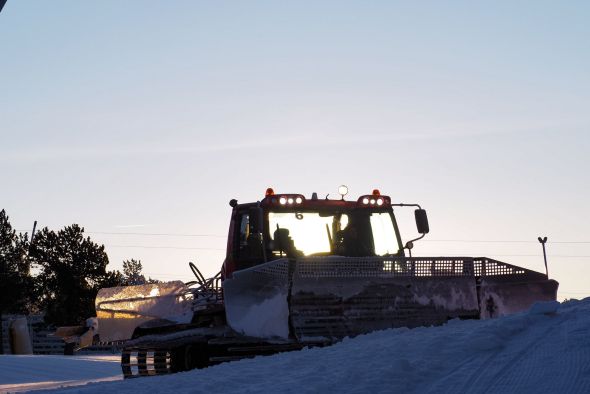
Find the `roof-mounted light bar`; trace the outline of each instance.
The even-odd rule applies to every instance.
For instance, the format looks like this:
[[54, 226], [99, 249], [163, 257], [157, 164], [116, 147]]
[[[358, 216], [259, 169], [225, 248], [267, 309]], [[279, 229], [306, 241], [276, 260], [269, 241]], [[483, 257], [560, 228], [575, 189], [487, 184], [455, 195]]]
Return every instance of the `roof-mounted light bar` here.
[[[304, 196], [300, 194], [276, 194], [272, 188], [267, 188], [264, 201], [268, 204], [287, 207], [300, 205], [306, 201]], [[386, 207], [391, 205], [391, 201], [390, 197], [381, 195], [379, 189], [374, 189], [371, 194], [361, 196], [357, 201], [357, 205], [363, 207]], [[344, 197], [345, 193], [344, 187], [341, 187], [341, 196]], [[317, 196], [315, 200], [312, 197], [312, 200], [317, 201]]]
[[281, 206], [289, 206], [298, 205], [302, 204], [305, 199], [303, 195], [295, 194], [280, 194], [276, 195], [271, 195], [270, 200], [271, 204], [275, 204]]
[[357, 200], [357, 204], [361, 206], [372, 207], [376, 207], [389, 206], [391, 203], [391, 199], [387, 196], [382, 196], [376, 188], [371, 195], [366, 195], [362, 196]]
[[303, 197], [298, 195], [281, 195], [278, 200], [280, 205], [284, 205], [301, 204], [303, 201]]
[[265, 199], [274, 205], [283, 206], [289, 206], [298, 205], [302, 204], [305, 200], [304, 196], [300, 194], [276, 194], [272, 188], [267, 188], [265, 195]]

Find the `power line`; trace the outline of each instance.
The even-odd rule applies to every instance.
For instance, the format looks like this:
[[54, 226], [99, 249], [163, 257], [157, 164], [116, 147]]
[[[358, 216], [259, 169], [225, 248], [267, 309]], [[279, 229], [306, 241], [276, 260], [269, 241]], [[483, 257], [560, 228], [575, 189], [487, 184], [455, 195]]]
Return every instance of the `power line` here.
[[[536, 244], [540, 242], [536, 241], [532, 241], [510, 240], [448, 240], [424, 239], [420, 242], [446, 242], [469, 243], [532, 243]], [[590, 244], [590, 241], [549, 241], [546, 243], [563, 244]]]
[[589, 291], [581, 292], [574, 292], [560, 291], [559, 289], [559, 293], [566, 294], [589, 294], [590, 296], [590, 289]]
[[88, 234], [94, 234], [117, 235], [124, 235], [147, 236], [159, 236], [182, 237], [208, 237], [223, 238], [228, 237], [224, 235], [208, 234], [193, 234], [171, 233], [147, 233], [125, 232], [90, 232], [89, 230]]
[[[540, 254], [505, 254], [485, 253], [491, 256], [502, 257], [542, 257], [542, 253]], [[553, 258], [590, 258], [590, 255], [564, 255], [552, 254], [548, 253], [548, 257]], [[463, 256], [466, 254], [461, 252], [462, 253], [446, 253], [445, 256]], [[487, 257], [479, 253], [471, 253], [468, 255], [473, 256], [479, 255], [476, 257]]]
[[[490, 253], [490, 255], [500, 257], [537, 257], [541, 256], [542, 258], [542, 254], [498, 254]], [[590, 255], [562, 255], [548, 254], [548, 257], [553, 258], [590, 258]], [[475, 255], [476, 254], [471, 253], [471, 255]], [[462, 254], [456, 254], [458, 256]]]
[[[186, 237], [204, 237], [223, 238], [227, 238], [227, 235], [213, 234], [202, 234], [180, 233], [156, 233], [134, 232], [119, 232], [97, 231], [84, 231], [85, 233], [90, 234], [113, 235], [123, 235], [146, 236]], [[469, 243], [532, 243], [536, 244], [539, 242], [535, 240], [478, 240], [456, 239], [424, 239], [420, 242], [446, 242]], [[553, 241], [549, 240], [548, 243], [561, 244], [590, 244], [590, 241]], [[22, 232], [26, 232], [30, 230], [17, 229], [16, 231]]]
[[[226, 235], [208, 234], [198, 234], [176, 233], [155, 233], [133, 232], [116, 232], [94, 231], [86, 231], [85, 229], [84, 233], [87, 234], [113, 235], [123, 235], [146, 236], [157, 236], [180, 237], [205, 237], [222, 238], [226, 238]], [[24, 232], [28, 232], [29, 230], [18, 229], [15, 231]]]
[[[212, 250], [225, 251], [227, 248], [217, 248], [195, 247], [189, 247], [167, 246], [162, 246], [130, 245], [105, 245], [106, 247], [123, 248], [138, 248], [153, 249], [192, 250]], [[501, 257], [539, 257], [539, 254], [492, 254], [490, 255]], [[549, 257], [556, 258], [590, 258], [590, 255], [563, 255], [549, 254]], [[460, 253], [456, 256], [464, 254], [465, 253]]]
[[105, 247], [118, 248], [134, 248], [157, 249], [167, 249], [190, 250], [214, 250], [225, 251], [227, 248], [218, 248], [196, 247], [189, 247], [167, 246], [157, 246], [135, 245], [105, 245]]

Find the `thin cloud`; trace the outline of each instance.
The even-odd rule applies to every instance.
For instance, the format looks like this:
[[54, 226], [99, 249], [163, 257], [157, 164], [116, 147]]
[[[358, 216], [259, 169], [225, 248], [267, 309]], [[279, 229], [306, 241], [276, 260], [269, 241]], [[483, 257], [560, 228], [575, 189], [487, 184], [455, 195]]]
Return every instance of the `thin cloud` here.
[[123, 225], [114, 225], [113, 227], [120, 229], [141, 228], [150, 226], [146, 224], [125, 224]]
[[199, 146], [137, 146], [111, 147], [113, 146], [101, 147], [52, 147], [41, 149], [30, 149], [21, 151], [15, 150], [8, 152], [0, 153], [0, 161], [5, 162], [20, 162], [41, 161], [91, 159], [99, 159], [113, 157], [159, 156], [166, 155], [189, 154], [204, 153], [247, 149], [264, 148], [276, 146], [286, 146], [301, 142], [301, 138], [290, 138], [279, 140], [275, 140], [259, 141], [257, 137], [251, 142], [241, 142], [198, 145]]
[[138, 145], [118, 147], [109, 146], [105, 147], [52, 147], [40, 149], [16, 150], [0, 153], [0, 162], [31, 162], [65, 160], [85, 160], [94, 159], [175, 155], [222, 152], [229, 151], [264, 149], [268, 148], [295, 147], [307, 148], [311, 145], [316, 147], [333, 146], [354, 146], [360, 144], [373, 144], [393, 142], [422, 140], [421, 141], [464, 138], [491, 135], [504, 135], [525, 133], [533, 130], [486, 130], [464, 131], [467, 127], [462, 125], [461, 130], [457, 129], [408, 132], [401, 133], [394, 131], [381, 130], [377, 132], [361, 130], [354, 133], [349, 132], [341, 134], [333, 131], [318, 130], [314, 133], [303, 133], [292, 130], [280, 132], [290, 137], [269, 139], [259, 135], [252, 135], [248, 141], [239, 141], [227, 143], [212, 143], [199, 145], [155, 146], [142, 146]]

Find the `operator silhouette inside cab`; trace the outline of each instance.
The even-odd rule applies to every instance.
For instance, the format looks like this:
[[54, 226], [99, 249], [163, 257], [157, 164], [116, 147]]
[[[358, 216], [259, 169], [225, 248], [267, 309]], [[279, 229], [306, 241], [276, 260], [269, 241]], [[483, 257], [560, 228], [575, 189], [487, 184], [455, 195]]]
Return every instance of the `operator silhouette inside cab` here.
[[349, 216], [349, 221], [346, 227], [342, 230], [336, 233], [335, 252], [336, 255], [354, 257], [375, 256], [373, 241], [371, 237], [372, 233], [368, 215], [362, 215], [357, 213]]
[[283, 251], [287, 257], [291, 258], [302, 257], [303, 253], [295, 248], [293, 239], [289, 236], [289, 230], [285, 228], [279, 228], [278, 226], [274, 233], [274, 248], [272, 249], [279, 251], [282, 256]]

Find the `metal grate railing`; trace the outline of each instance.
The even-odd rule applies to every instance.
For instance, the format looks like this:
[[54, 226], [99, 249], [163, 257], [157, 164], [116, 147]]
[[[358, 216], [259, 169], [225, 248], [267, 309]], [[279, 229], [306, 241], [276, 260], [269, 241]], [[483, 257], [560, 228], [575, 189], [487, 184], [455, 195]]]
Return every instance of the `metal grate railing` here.
[[[245, 272], [254, 272], [257, 274], [261, 274], [268, 275], [274, 277], [287, 279], [289, 274], [289, 266], [290, 262], [288, 258], [281, 258], [274, 260], [243, 270]], [[233, 275], [238, 278], [240, 274], [241, 275], [240, 271], [236, 271]]]
[[361, 258], [341, 257], [308, 257], [296, 259], [296, 274], [302, 277], [345, 277], [349, 276], [364, 277], [463, 277], [517, 276], [524, 275], [542, 275], [540, 273], [485, 257], [415, 257], [411, 258], [405, 257], [365, 257]]

